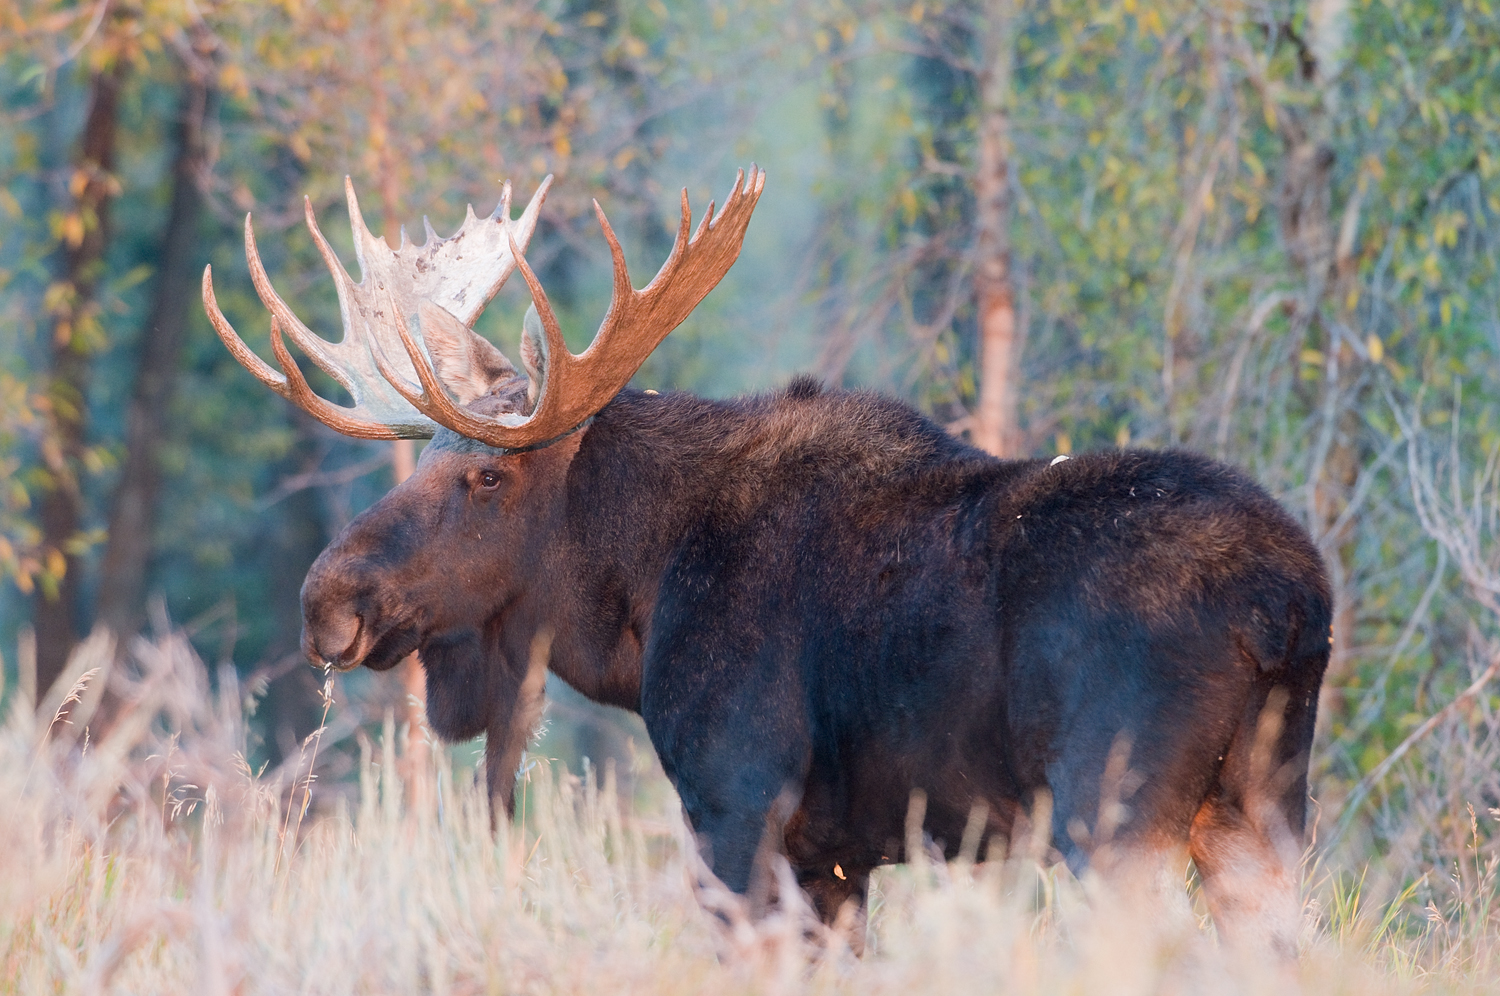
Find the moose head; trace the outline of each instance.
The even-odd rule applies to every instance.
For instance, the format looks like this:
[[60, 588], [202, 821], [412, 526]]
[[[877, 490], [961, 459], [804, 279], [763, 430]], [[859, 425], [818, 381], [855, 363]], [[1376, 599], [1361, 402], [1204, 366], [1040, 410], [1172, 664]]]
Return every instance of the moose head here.
[[[523, 256], [552, 178], [545, 180], [519, 218], [512, 218], [509, 183], [493, 215], [481, 220], [471, 210], [456, 235], [413, 244], [405, 236], [395, 251], [365, 226], [352, 185], [346, 178], [347, 201], [362, 280], [351, 279], [317, 226], [310, 200], [305, 205], [306, 223], [335, 282], [345, 331], [337, 344], [314, 334], [277, 294], [260, 259], [248, 214], [244, 244], [255, 289], [271, 315], [270, 338], [279, 373], [246, 346], [215, 303], [211, 267], [203, 272], [202, 297], [213, 326], [234, 357], [266, 385], [341, 434], [370, 439], [430, 439], [412, 476], [351, 522], [315, 562], [302, 588], [304, 653], [317, 666], [390, 668], [415, 650], [427, 672], [429, 721], [441, 736], [461, 740], [487, 731], [491, 796], [510, 807], [516, 763], [540, 708], [540, 684], [532, 662], [537, 634], [549, 635], [549, 610], [568, 598], [569, 574], [557, 561], [563, 482], [583, 429], [622, 389], [655, 347], [688, 316], [735, 262], [766, 176], [754, 166], [738, 180], [717, 217], [713, 202], [694, 233], [685, 189], [676, 243], [657, 275], [643, 290], [634, 289], [618, 240], [597, 201], [594, 206], [613, 261], [613, 298], [591, 345], [582, 355], [570, 353], [544, 290]], [[472, 328], [480, 313], [518, 266], [532, 294], [520, 348], [521, 371]], [[285, 345], [283, 333], [354, 398], [352, 408], [315, 395]], [[607, 674], [593, 692], [631, 707], [630, 681], [611, 691]]]

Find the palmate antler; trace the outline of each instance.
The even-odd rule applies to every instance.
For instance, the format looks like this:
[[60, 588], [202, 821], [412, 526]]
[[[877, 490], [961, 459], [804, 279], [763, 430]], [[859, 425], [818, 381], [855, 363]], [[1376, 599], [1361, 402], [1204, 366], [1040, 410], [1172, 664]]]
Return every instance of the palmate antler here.
[[[516, 247], [528, 244], [551, 179], [547, 178], [518, 220], [510, 217], [511, 189], [507, 183], [494, 214], [480, 221], [470, 209], [462, 228], [450, 238], [438, 239], [428, 224], [425, 244], [414, 247], [402, 232], [402, 246], [394, 251], [366, 228], [351, 183], [346, 179], [346, 194], [362, 280], [353, 282], [318, 228], [309, 200], [305, 202], [306, 223], [335, 281], [345, 333], [342, 341], [334, 344], [316, 335], [302, 323], [275, 291], [261, 262], [248, 215], [245, 224], [245, 245], [250, 271], [257, 293], [272, 315], [271, 341], [282, 374], [273, 370], [244, 344], [215, 303], [210, 266], [203, 274], [203, 300], [212, 325], [235, 358], [265, 384], [341, 433], [366, 439], [430, 438], [438, 424], [414, 409], [380, 376], [376, 358], [384, 353], [398, 358], [411, 375], [392, 314], [415, 318], [424, 303], [437, 306], [457, 320], [421, 330], [429, 351], [477, 355], [489, 364], [513, 370], [500, 352], [468, 328], [515, 268]], [[284, 331], [321, 368], [349, 392], [355, 401], [353, 409], [335, 405], [314, 394], [291, 358], [280, 336]]]
[[[261, 265], [247, 215], [246, 250], [256, 291], [272, 314], [271, 345], [283, 372], [279, 374], [245, 346], [216, 305], [209, 268], [203, 278], [203, 300], [212, 324], [232, 354], [265, 384], [341, 433], [368, 439], [427, 438], [441, 425], [497, 448], [518, 449], [547, 443], [577, 427], [614, 397], [654, 349], [715, 286], [738, 257], [751, 214], [764, 187], [764, 172], [752, 166], [748, 183], [742, 170], [717, 219], [712, 204], [690, 239], [691, 214], [685, 189], [679, 233], [670, 255], [653, 281], [639, 292], [632, 287], [620, 245], [597, 201], [594, 206], [613, 257], [614, 289], [611, 304], [591, 346], [579, 356], [569, 352], [545, 293], [523, 256], [551, 177], [541, 186], [519, 219], [511, 219], [509, 183], [494, 214], [481, 222], [471, 213], [454, 237], [439, 240], [427, 225], [428, 240], [415, 247], [404, 238], [394, 252], [365, 228], [349, 181], [345, 185], [363, 280], [354, 284], [320, 233], [308, 203], [307, 223], [337, 284], [345, 334], [337, 345], [312, 334], [277, 295]], [[462, 407], [481, 393], [474, 386], [515, 370], [499, 351], [469, 328], [518, 263], [531, 292], [540, 321], [540, 334], [529, 332], [535, 408], [528, 414], [487, 416]], [[283, 328], [317, 365], [347, 389], [356, 401], [353, 409], [335, 405], [313, 394], [280, 338]]]

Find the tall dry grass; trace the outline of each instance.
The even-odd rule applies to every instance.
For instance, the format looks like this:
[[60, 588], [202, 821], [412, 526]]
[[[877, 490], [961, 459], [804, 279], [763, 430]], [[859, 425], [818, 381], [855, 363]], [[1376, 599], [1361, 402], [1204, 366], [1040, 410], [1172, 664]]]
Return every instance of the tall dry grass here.
[[[1413, 889], [1382, 902], [1351, 872], [1313, 864], [1304, 952], [1294, 980], [1275, 966], [1238, 961], [1193, 925], [1166, 926], [1066, 875], [1025, 862], [928, 864], [885, 871], [877, 880], [864, 959], [794, 906], [753, 925], [722, 903], [723, 918], [705, 912], [693, 885], [699, 875], [675, 802], [663, 785], [622, 805], [610, 776], [600, 785], [534, 764], [522, 795], [526, 818], [493, 834], [471, 771], [457, 774], [443, 751], [435, 755], [430, 806], [410, 811], [397, 772], [393, 730], [362, 744], [356, 793], [315, 783], [312, 737], [300, 761], [278, 773], [252, 772], [244, 762], [243, 702], [229, 672], [213, 692], [205, 668], [180, 636], [135, 644], [129, 665], [107, 675], [111, 649], [102, 638], [85, 644], [74, 661], [72, 689], [37, 708], [15, 693], [0, 742], [0, 988], [19, 993], [307, 992], [564, 993], [996, 992], [1033, 993], [1284, 993], [1296, 983], [1308, 993], [1500, 992], [1494, 867], [1470, 869], [1462, 903], [1427, 915], [1412, 906]], [[119, 698], [101, 736], [97, 688], [108, 678]]]

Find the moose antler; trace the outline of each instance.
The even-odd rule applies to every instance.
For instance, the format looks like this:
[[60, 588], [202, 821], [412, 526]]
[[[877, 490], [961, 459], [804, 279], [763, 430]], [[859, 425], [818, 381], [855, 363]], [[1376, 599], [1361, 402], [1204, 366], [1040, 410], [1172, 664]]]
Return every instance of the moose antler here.
[[[245, 346], [216, 306], [208, 269], [204, 276], [204, 302], [212, 322], [232, 354], [266, 384], [341, 433], [369, 438], [424, 438], [440, 425], [495, 447], [514, 449], [543, 445], [578, 427], [623, 388], [648, 355], [708, 294], [737, 259], [751, 215], [763, 189], [765, 173], [752, 165], [748, 184], [743, 169], [716, 219], [713, 202], [690, 239], [691, 213], [685, 189], [679, 231], [668, 259], [647, 288], [633, 289], [619, 242], [597, 201], [594, 206], [613, 258], [614, 286], [611, 304], [590, 348], [576, 356], [568, 351], [544, 290], [523, 257], [547, 184], [543, 185], [518, 221], [509, 220], [509, 185], [489, 227], [472, 216], [452, 239], [436, 240], [429, 225], [426, 245], [410, 248], [403, 231], [402, 248], [393, 253], [364, 229], [351, 187], [346, 184], [363, 279], [354, 285], [322, 237], [308, 208], [308, 224], [337, 283], [346, 336], [337, 346], [310, 333], [274, 292], [259, 260], [247, 216], [246, 246], [255, 287], [272, 315], [272, 347], [285, 375], [279, 375]], [[529, 319], [522, 355], [533, 381], [534, 409], [528, 414], [482, 415], [461, 406], [477, 396], [455, 383], [454, 372], [477, 365], [493, 373], [514, 370], [499, 352], [468, 327], [517, 264], [529, 286], [539, 321], [534, 329]], [[313, 394], [287, 352], [280, 334], [283, 326], [299, 346], [356, 398], [353, 410], [335, 406]], [[415, 317], [421, 339], [411, 333]]]
[[[282, 372], [275, 371], [244, 344], [216, 304], [210, 266], [203, 271], [202, 294], [208, 317], [231, 354], [263, 383], [341, 433], [366, 439], [430, 438], [439, 425], [416, 410], [380, 375], [376, 359], [388, 353], [404, 358], [394, 316], [406, 320], [434, 307], [444, 318], [421, 323], [422, 341], [432, 356], [471, 359], [495, 372], [515, 370], [496, 348], [468, 328], [514, 270], [520, 249], [528, 244], [552, 177], [541, 185], [518, 220], [511, 218], [511, 185], [505, 183], [499, 205], [487, 219], [477, 219], [471, 206], [459, 231], [447, 239], [439, 238], [424, 217], [427, 238], [421, 246], [412, 245], [402, 228], [400, 249], [393, 250], [365, 226], [351, 182], [346, 177], [345, 188], [361, 282], [353, 282], [319, 229], [309, 200], [305, 200], [305, 221], [336, 283], [345, 335], [337, 344], [312, 333], [277, 294], [260, 259], [248, 213], [245, 222], [245, 248], [254, 287], [272, 316], [271, 345]], [[282, 341], [283, 331], [355, 399], [352, 409], [333, 404], [313, 393]]]
[[715, 218], [713, 201], [690, 239], [691, 213], [686, 189], [682, 193], [679, 231], [671, 252], [656, 276], [642, 291], [633, 288], [620, 244], [597, 200], [593, 205], [612, 254], [614, 285], [610, 307], [589, 348], [577, 356], [568, 351], [558, 322], [542, 286], [517, 246], [511, 246], [540, 318], [541, 336], [527, 329], [536, 365], [531, 370], [537, 393], [535, 409], [528, 417], [478, 415], [456, 405], [442, 388], [436, 374], [425, 362], [403, 319], [397, 314], [397, 332], [420, 381], [420, 388], [405, 380], [377, 353], [376, 362], [387, 381], [422, 414], [458, 433], [504, 449], [535, 446], [565, 435], [603, 407], [625, 385], [656, 346], [704, 299], [737, 259], [752, 214], [764, 186], [765, 173], [752, 165], [748, 184], [742, 169], [721, 213]]

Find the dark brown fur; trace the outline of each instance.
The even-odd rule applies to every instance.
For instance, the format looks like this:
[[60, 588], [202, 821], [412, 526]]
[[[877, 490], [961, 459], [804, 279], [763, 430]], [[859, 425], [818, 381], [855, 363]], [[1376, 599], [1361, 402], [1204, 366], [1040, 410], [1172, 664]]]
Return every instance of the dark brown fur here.
[[[748, 888], [769, 814], [799, 879], [827, 918], [863, 894], [873, 866], [902, 859], [908, 799], [916, 788], [927, 794], [926, 831], [951, 856], [975, 805], [988, 807], [988, 833], [1004, 836], [1045, 792], [1052, 799], [1053, 845], [1076, 869], [1103, 853], [1159, 855], [1191, 847], [1220, 927], [1286, 948], [1295, 942], [1295, 857], [1300, 849], [1315, 701], [1328, 654], [1330, 599], [1319, 556], [1302, 528], [1240, 472], [1189, 453], [1130, 451], [1085, 455], [1060, 463], [997, 460], [963, 444], [908, 407], [873, 395], [826, 391], [804, 379], [781, 394], [728, 402], [624, 391], [587, 428], [541, 450], [509, 455], [447, 432], [425, 450], [416, 475], [354, 521], [317, 561], [304, 587], [305, 647], [312, 658], [382, 668], [419, 649], [428, 676], [430, 721], [447, 738], [489, 733], [491, 790], [508, 806], [516, 754], [537, 705], [522, 691], [535, 635], [551, 634], [551, 670], [590, 698], [641, 713], [716, 874], [738, 892]], [[1100, 796], [1111, 751], [1123, 745], [1138, 782], [1119, 826], [1100, 825]], [[474, 406], [489, 413], [522, 405], [515, 380]], [[790, 800], [784, 821], [772, 806]]]

